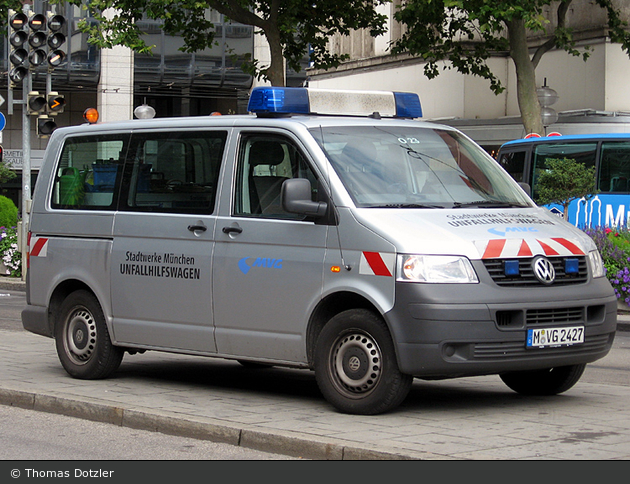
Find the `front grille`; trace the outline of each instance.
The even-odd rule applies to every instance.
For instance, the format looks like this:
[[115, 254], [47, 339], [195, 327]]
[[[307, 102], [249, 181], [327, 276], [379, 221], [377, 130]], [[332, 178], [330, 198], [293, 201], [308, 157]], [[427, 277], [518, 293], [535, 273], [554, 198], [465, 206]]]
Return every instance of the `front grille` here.
[[[538, 286], [545, 287], [535, 276], [533, 272], [532, 265], [533, 257], [531, 258], [507, 259], [484, 259], [483, 263], [490, 276], [497, 285], [511, 287]], [[585, 256], [573, 257], [547, 257], [553, 264], [556, 275], [553, 286], [578, 284], [586, 282], [588, 277], [588, 270]], [[504, 267], [506, 260], [514, 261], [518, 259], [519, 267], [519, 274], [516, 276], [506, 276]], [[565, 273], [565, 263], [566, 259], [578, 259], [579, 263], [579, 269], [577, 274], [569, 274]]]
[[584, 322], [583, 307], [575, 307], [573, 308], [562, 308], [540, 309], [528, 309], [526, 312], [526, 323], [538, 325], [541, 324], [557, 324], [575, 322]]

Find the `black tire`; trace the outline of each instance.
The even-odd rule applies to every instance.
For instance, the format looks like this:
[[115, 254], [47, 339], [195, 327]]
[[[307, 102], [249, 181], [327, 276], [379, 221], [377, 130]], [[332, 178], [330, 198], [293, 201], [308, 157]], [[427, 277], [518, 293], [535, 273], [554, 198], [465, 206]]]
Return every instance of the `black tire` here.
[[101, 306], [93, 294], [85, 290], [79, 290], [70, 294], [63, 302], [60, 308], [59, 318], [55, 327], [55, 337], [58, 356], [63, 367], [72, 377], [80, 379], [97, 379], [106, 378], [118, 369], [124, 354], [124, 350], [113, 345], [110, 338]]
[[501, 374], [500, 377], [507, 386], [514, 391], [520, 394], [534, 396], [544, 396], [555, 395], [566, 391], [573, 387], [581, 377], [587, 364], [575, 365], [538, 370], [512, 372]]
[[393, 341], [387, 327], [381, 318], [369, 310], [361, 309], [353, 309], [342, 312], [335, 316], [325, 325], [316, 343], [314, 367], [316, 379], [321, 392], [329, 403], [342, 412], [353, 414], [370, 415], [387, 412], [398, 406], [408, 394], [413, 380], [412, 376], [401, 373], [398, 368]]

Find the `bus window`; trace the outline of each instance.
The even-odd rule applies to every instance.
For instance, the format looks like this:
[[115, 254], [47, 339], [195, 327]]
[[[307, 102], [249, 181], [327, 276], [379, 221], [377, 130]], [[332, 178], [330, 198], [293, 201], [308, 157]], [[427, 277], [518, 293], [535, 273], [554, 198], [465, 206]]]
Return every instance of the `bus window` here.
[[595, 166], [597, 146], [597, 142], [574, 143], [568, 142], [564, 143], [542, 144], [535, 147], [532, 166], [532, 183], [531, 183], [533, 194], [535, 197], [538, 173], [543, 170], [547, 170], [547, 159], [572, 159], [584, 163], [587, 168]]
[[499, 164], [518, 182], [524, 182], [524, 176], [526, 151], [518, 151], [514, 152], [508, 152], [500, 155]]
[[602, 142], [600, 172], [598, 183], [598, 188], [603, 192], [630, 192], [630, 142], [610, 142]]

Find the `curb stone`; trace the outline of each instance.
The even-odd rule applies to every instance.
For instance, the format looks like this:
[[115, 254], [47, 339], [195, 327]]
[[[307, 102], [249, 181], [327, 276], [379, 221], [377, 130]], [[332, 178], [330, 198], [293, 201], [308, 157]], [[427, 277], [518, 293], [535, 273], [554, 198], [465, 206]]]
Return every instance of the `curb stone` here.
[[0, 404], [33, 410], [57, 414], [136, 429], [217, 442], [294, 457], [316, 460], [450, 460], [448, 456], [419, 452], [387, 452], [366, 447], [327, 442], [318, 436], [300, 437], [289, 431], [265, 432], [244, 427], [240, 428], [216, 423], [209, 419], [200, 418], [196, 420], [153, 411], [149, 413], [139, 410], [107, 405], [101, 403], [77, 400], [61, 397], [0, 388]]

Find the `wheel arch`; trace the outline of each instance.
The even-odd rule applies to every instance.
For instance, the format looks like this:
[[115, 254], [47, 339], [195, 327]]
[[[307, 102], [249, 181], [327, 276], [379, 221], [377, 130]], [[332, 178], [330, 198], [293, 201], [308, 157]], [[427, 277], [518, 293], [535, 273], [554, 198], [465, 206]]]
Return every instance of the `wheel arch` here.
[[99, 303], [103, 309], [103, 305], [95, 291], [84, 282], [77, 279], [68, 279], [58, 284], [51, 294], [48, 306], [48, 322], [50, 331], [54, 334], [55, 328], [58, 322], [59, 310], [63, 302], [68, 296], [70, 294], [78, 290], [85, 290], [93, 294], [99, 302]]
[[[339, 313], [349, 309], [357, 309], [361, 308], [370, 310], [382, 317], [383, 315], [373, 303], [362, 295], [348, 291], [342, 291], [327, 295], [327, 296], [321, 300], [313, 312], [310, 318], [306, 336], [307, 355], [309, 367], [313, 368], [315, 347], [318, 337], [326, 323], [334, 316]], [[391, 329], [386, 320], [385, 322], [391, 334]]]

